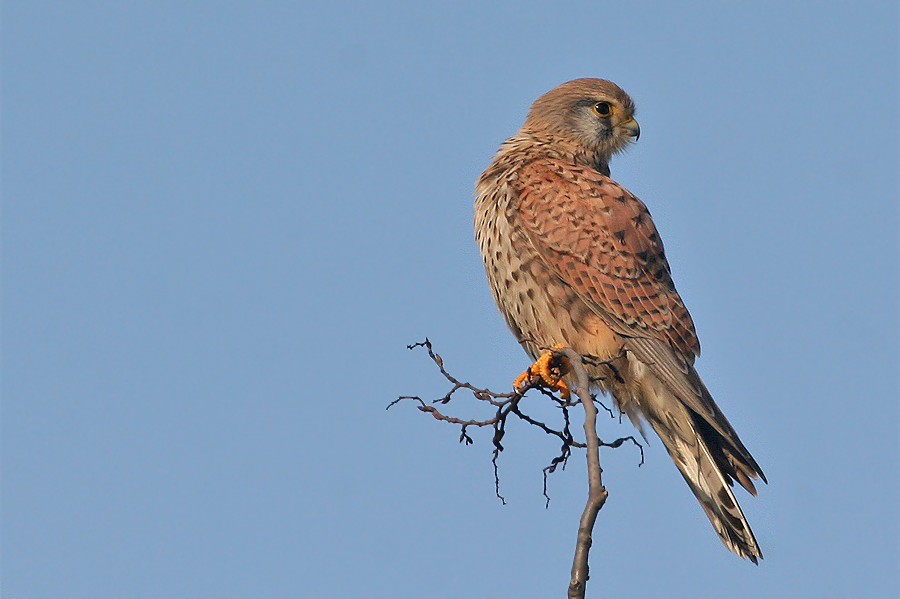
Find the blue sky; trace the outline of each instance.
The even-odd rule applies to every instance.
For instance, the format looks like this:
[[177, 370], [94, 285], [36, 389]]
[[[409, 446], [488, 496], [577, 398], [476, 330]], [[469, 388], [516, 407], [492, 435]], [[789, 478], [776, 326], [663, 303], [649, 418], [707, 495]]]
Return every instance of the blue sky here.
[[[770, 480], [757, 497], [738, 496], [767, 558], [757, 568], [725, 551], [659, 442], [651, 438], [645, 465], [629, 446], [600, 454], [610, 497], [597, 522], [588, 596], [891, 597], [898, 592], [898, 10], [896, 2], [567, 2], [48, 2], [4, 2], [2, 31], [2, 599], [305, 597], [547, 597], [564, 593], [586, 489], [582, 454], [549, 479], [550, 507], [543, 506], [541, 469], [556, 455], [557, 445], [541, 432], [510, 425], [499, 466], [505, 507], [494, 496], [490, 435], [476, 433], [473, 447], [457, 444], [458, 431], [403, 404], [384, 410], [399, 395], [443, 396], [446, 388], [425, 355], [404, 348], [428, 336], [457, 376], [501, 391], [528, 364], [491, 301], [471, 228], [473, 183], [500, 143], [520, 126], [532, 99], [565, 80], [583, 76], [613, 79], [636, 99], [641, 141], [612, 164], [613, 176], [647, 203], [664, 238], [676, 283], [694, 318], [704, 348], [698, 370]], [[630, 424], [600, 419], [601, 437], [632, 435]], [[454, 413], [483, 417], [479, 407], [460, 399]], [[554, 417], [537, 395], [528, 404], [539, 416]]]

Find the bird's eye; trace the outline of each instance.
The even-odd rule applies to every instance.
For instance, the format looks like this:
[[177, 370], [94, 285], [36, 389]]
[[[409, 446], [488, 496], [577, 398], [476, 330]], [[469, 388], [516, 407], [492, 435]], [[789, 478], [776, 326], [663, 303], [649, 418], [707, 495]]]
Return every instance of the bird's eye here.
[[598, 102], [593, 107], [594, 111], [599, 115], [604, 117], [608, 116], [613, 112], [612, 108], [610, 104], [606, 102]]

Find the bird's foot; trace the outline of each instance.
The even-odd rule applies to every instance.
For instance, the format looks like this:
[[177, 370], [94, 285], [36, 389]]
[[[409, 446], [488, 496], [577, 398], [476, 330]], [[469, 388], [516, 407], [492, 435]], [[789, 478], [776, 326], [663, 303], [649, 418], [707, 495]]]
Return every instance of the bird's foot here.
[[[570, 371], [570, 365], [567, 357], [550, 350], [541, 355], [537, 360], [513, 381], [513, 387], [518, 393], [528, 385], [548, 388], [554, 391], [558, 391], [563, 399], [568, 400], [570, 396], [570, 391], [563, 378]], [[553, 349], [559, 349], [565, 347], [563, 344], [556, 344]]]

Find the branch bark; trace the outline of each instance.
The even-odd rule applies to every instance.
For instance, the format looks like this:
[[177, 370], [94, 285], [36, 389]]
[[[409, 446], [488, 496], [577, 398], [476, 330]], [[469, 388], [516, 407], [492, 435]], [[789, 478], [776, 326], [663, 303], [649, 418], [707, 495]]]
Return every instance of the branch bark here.
[[580, 521], [568, 593], [569, 599], [584, 599], [587, 581], [589, 577], [588, 557], [592, 542], [592, 532], [599, 512], [608, 497], [608, 493], [602, 483], [602, 470], [599, 459], [599, 451], [600, 441], [596, 431], [597, 408], [589, 391], [589, 378], [583, 364], [581, 355], [568, 347], [558, 350], [568, 358], [570, 368], [577, 380], [576, 392], [585, 410], [585, 421], [584, 425], [587, 447], [587, 457], [589, 488], [588, 500]]

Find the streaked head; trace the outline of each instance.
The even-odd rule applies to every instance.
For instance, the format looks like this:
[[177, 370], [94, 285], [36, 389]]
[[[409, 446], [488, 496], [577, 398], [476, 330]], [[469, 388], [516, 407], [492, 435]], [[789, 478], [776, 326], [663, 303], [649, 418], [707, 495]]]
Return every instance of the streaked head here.
[[640, 129], [634, 117], [635, 107], [631, 98], [617, 85], [607, 80], [587, 78], [567, 82], [540, 96], [533, 104], [528, 114], [524, 128], [540, 134], [550, 134], [562, 141], [574, 145], [577, 153], [585, 155], [589, 162], [607, 163], [612, 155], [623, 150], [629, 143], [639, 137]]

